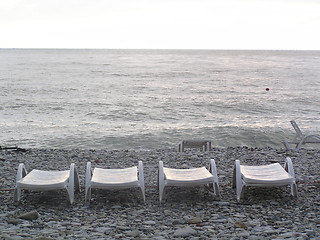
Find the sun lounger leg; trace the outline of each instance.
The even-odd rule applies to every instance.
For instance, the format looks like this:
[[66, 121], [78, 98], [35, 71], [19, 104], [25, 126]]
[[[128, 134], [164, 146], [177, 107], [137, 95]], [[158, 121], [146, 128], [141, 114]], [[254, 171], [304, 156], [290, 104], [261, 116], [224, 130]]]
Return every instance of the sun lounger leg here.
[[[20, 163], [18, 169], [16, 178], [16, 182], [20, 181], [23, 178], [27, 175], [27, 172], [24, 164], [22, 163]], [[21, 197], [21, 189], [19, 189], [16, 185], [14, 192], [14, 201], [16, 202], [20, 201]]]
[[304, 139], [302, 139], [296, 146], [296, 150], [299, 151], [301, 147], [304, 142]]
[[19, 202], [21, 198], [21, 190], [17, 188], [15, 188], [14, 193], [14, 202]]
[[164, 177], [163, 162], [161, 161], [159, 161], [158, 178], [159, 193], [159, 197], [160, 203], [161, 203], [164, 193], [165, 182], [163, 181], [165, 181]]
[[75, 169], [74, 164], [73, 162], [70, 166], [69, 185], [68, 183], [67, 188], [67, 190], [70, 202], [71, 205], [74, 201], [74, 194], [75, 178]]
[[208, 141], [206, 144], [206, 151], [211, 151], [211, 141]]
[[241, 177], [240, 165], [240, 161], [238, 160], [236, 160], [235, 163], [235, 172], [236, 188], [237, 196], [237, 200], [239, 203], [242, 196], [243, 198], [243, 185]]
[[184, 152], [184, 141], [181, 141], [178, 146], [178, 152]]
[[138, 166], [139, 182], [142, 194], [143, 200], [145, 203], [145, 188], [144, 179], [143, 166], [142, 161], [140, 161], [138, 162]]
[[90, 202], [91, 198], [91, 181], [92, 173], [91, 166], [91, 162], [87, 162], [86, 172], [85, 185], [85, 202]]
[[214, 177], [213, 186], [214, 194], [219, 197], [220, 197], [219, 183], [217, 173], [215, 161], [216, 160], [212, 159], [210, 161], [210, 166], [209, 170], [213, 176]]
[[[286, 161], [284, 168], [293, 178], [294, 179], [295, 179], [295, 175], [293, 167], [292, 161], [290, 157], [288, 157], [287, 156]], [[291, 190], [291, 192], [292, 196], [296, 197], [297, 195], [297, 186], [295, 180], [294, 183], [290, 184]]]
[[74, 180], [75, 188], [75, 192], [80, 192], [80, 184], [79, 177], [76, 167], [74, 170]]
[[285, 140], [282, 141], [282, 142], [286, 148], [287, 151], [291, 150], [292, 151], [295, 149], [291, 147], [289, 143]]
[[296, 120], [291, 120], [290, 122], [294, 129], [296, 133], [294, 140], [295, 138], [295, 140], [300, 139], [304, 138], [303, 137], [303, 133], [302, 132], [295, 121]]

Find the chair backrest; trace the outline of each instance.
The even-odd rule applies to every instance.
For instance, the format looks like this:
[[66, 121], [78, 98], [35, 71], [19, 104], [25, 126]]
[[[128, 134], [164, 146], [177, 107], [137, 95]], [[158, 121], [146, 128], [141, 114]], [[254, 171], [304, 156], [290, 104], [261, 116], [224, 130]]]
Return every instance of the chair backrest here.
[[295, 130], [296, 132], [296, 138], [299, 137], [301, 139], [305, 138], [304, 137], [303, 133], [302, 132], [294, 120], [291, 120], [290, 122]]

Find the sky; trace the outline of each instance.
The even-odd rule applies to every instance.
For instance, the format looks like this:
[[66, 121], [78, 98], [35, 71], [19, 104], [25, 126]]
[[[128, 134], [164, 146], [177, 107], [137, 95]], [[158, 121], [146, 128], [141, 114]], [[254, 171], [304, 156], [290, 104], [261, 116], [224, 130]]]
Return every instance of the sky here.
[[115, 48], [134, 49], [232, 49], [297, 50], [320, 50], [320, 0], [0, 0], [0, 48], [82, 48], [111, 49]]

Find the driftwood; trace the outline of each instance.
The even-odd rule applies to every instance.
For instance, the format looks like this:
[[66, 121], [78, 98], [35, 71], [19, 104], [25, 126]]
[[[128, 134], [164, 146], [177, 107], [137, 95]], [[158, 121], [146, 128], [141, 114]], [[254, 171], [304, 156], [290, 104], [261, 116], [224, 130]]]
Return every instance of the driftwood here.
[[24, 152], [28, 151], [26, 149], [17, 147], [18, 146], [10, 147], [4, 147], [0, 146], [0, 151], [7, 150], [11, 150]]

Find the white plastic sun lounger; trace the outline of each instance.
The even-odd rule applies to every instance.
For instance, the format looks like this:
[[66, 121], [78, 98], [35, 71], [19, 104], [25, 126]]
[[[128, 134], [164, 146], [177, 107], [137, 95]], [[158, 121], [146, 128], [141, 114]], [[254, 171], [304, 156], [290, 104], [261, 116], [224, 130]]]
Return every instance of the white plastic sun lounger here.
[[107, 169], [97, 168], [97, 167], [92, 170], [90, 161], [87, 164], [86, 174], [85, 193], [85, 200], [86, 202], [91, 200], [91, 189], [124, 189], [137, 187], [141, 189], [143, 200], [145, 203], [145, 191], [143, 170], [143, 166], [142, 161], [138, 161], [138, 167], [133, 167], [122, 169]]
[[178, 152], [184, 152], [185, 148], [198, 148], [202, 150], [203, 151], [211, 151], [211, 141], [207, 140], [184, 140], [180, 142], [178, 146]]
[[[284, 140], [283, 143], [285, 146], [287, 150], [300, 150], [301, 146], [304, 144], [308, 143], [312, 143], [314, 144], [319, 143], [320, 145], [320, 135], [304, 135], [301, 130], [298, 126], [296, 122], [293, 120], [289, 121], [295, 130], [296, 134], [293, 140], [292, 141], [288, 141]], [[295, 144], [296, 146], [295, 148], [291, 147], [290, 144]]]
[[297, 196], [297, 189], [293, 167], [291, 159], [287, 156], [285, 166], [283, 169], [279, 163], [272, 164], [259, 166], [250, 166], [240, 165], [240, 161], [236, 159], [235, 163], [233, 175], [233, 188], [237, 187], [236, 188], [237, 196], [238, 203], [243, 195], [243, 188], [248, 186], [263, 187], [270, 187], [290, 185], [291, 187], [291, 192], [292, 196]]
[[42, 191], [46, 191], [62, 189], [66, 189], [69, 197], [70, 203], [72, 204], [74, 200], [74, 187], [78, 191], [80, 191], [79, 180], [77, 172], [73, 162], [70, 166], [70, 170], [60, 171], [45, 171], [33, 169], [30, 173], [27, 173], [25, 166], [22, 162], [18, 168], [15, 191], [14, 192], [14, 201], [20, 201], [21, 197], [21, 190]]
[[179, 169], [167, 168], [163, 166], [163, 162], [159, 161], [158, 183], [159, 191], [159, 196], [160, 204], [164, 196], [165, 188], [167, 186], [189, 187], [208, 184], [212, 184], [213, 186], [214, 194], [219, 197], [220, 196], [218, 178], [214, 159], [210, 159], [210, 166], [209, 171], [204, 167], [199, 168], [185, 169]]

